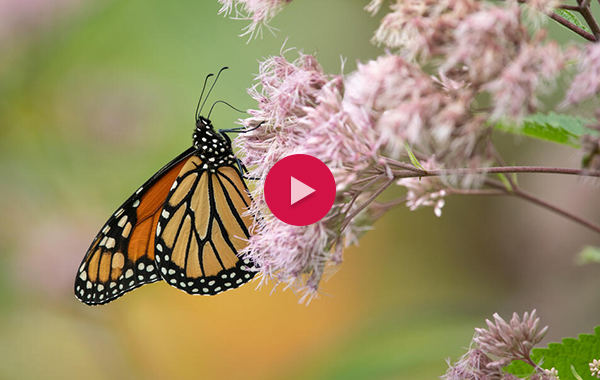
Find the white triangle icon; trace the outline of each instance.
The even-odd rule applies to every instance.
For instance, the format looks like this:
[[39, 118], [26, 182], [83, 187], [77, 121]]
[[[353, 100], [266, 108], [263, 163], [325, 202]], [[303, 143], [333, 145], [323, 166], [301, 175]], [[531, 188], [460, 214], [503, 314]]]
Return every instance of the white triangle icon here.
[[291, 176], [291, 201], [290, 205], [292, 205], [306, 197], [316, 191], [316, 190], [303, 183], [295, 178]]

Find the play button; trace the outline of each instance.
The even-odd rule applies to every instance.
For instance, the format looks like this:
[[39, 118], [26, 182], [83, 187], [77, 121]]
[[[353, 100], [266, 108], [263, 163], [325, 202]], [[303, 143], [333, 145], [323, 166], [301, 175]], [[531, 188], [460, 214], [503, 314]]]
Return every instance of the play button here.
[[312, 156], [301, 154], [296, 154], [284, 158], [275, 164], [267, 175], [264, 187], [265, 200], [271, 212], [279, 219], [288, 224], [299, 226], [305, 226], [316, 222], [323, 218], [330, 210], [335, 200], [336, 188], [334, 177], [329, 169], [323, 162]]
[[291, 199], [290, 204], [292, 205], [308, 196], [316, 191], [314, 189], [306, 185], [292, 176], [291, 177]]

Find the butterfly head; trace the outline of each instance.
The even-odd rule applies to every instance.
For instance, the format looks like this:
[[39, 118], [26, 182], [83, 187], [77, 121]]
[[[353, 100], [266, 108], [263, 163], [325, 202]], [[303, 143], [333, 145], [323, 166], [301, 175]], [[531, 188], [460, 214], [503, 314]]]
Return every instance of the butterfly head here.
[[231, 141], [227, 139], [221, 134], [215, 131], [211, 121], [205, 117], [199, 116], [196, 123], [196, 127], [193, 136], [194, 146], [198, 151], [198, 155], [209, 163], [222, 164], [229, 164], [234, 161], [234, 157], [232, 151]]

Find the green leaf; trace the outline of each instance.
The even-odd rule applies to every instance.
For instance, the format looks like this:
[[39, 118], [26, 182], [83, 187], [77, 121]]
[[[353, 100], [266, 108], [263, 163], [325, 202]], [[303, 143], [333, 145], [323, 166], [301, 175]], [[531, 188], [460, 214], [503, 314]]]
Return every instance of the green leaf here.
[[[556, 368], [560, 380], [598, 380], [591, 374], [589, 363], [596, 359], [600, 358], [600, 326], [595, 328], [595, 334], [591, 335], [585, 334], [579, 335], [578, 339], [570, 338], [563, 339], [561, 343], [550, 343], [547, 348], [537, 348], [532, 351], [531, 359], [544, 369]], [[516, 361], [505, 368], [506, 371], [520, 377], [530, 376], [534, 370], [532, 366], [520, 361]]]
[[548, 114], [538, 113], [525, 118], [522, 126], [502, 122], [497, 124], [494, 128], [504, 131], [523, 135], [574, 147], [580, 147], [580, 137], [585, 134], [600, 134], [598, 131], [586, 127], [594, 122], [594, 120], [563, 114], [557, 114], [552, 112]]
[[558, 15], [577, 26], [586, 31], [591, 33], [591, 30], [585, 24], [580, 21], [576, 14], [568, 10], [562, 9], [554, 9], [553, 12]]
[[577, 263], [581, 265], [593, 263], [600, 263], [600, 247], [585, 246], [582, 251], [578, 254]]
[[405, 143], [405, 147], [408, 154], [411, 162], [415, 167], [420, 169], [426, 171], [426, 170], [420, 163], [412, 151], [408, 143]]

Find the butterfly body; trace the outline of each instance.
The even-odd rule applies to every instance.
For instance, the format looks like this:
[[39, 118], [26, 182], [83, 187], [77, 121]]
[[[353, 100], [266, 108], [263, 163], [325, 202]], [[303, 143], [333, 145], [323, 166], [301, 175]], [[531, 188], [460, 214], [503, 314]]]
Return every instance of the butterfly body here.
[[87, 304], [93, 305], [107, 303], [136, 288], [148, 283], [164, 280], [171, 285], [190, 294], [213, 295], [239, 286], [249, 281], [255, 274], [249, 261], [241, 259], [238, 254], [246, 245], [253, 219], [247, 212], [251, 200], [233, 152], [229, 138], [215, 131], [209, 119], [198, 117], [193, 137], [193, 146], [168, 163], [135, 192], [110, 218], [91, 244], [77, 273], [74, 290], [78, 299]]

